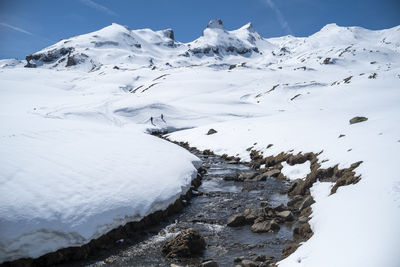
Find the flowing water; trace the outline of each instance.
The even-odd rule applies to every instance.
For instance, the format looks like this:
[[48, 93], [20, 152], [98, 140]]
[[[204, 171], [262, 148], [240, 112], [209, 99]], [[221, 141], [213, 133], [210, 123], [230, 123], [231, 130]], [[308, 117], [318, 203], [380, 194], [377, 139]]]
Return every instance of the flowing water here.
[[[206, 259], [212, 259], [222, 266], [234, 266], [234, 258], [243, 256], [250, 258], [255, 255], [263, 254], [267, 256], [273, 256], [278, 260], [282, 250], [292, 239], [292, 224], [283, 224], [278, 233], [252, 233], [249, 226], [233, 228], [226, 226], [226, 221], [231, 215], [241, 212], [247, 208], [260, 208], [261, 201], [268, 201], [269, 205], [274, 206], [287, 203], [288, 197], [279, 193], [282, 189], [286, 189], [288, 185], [285, 181], [273, 178], [258, 182], [244, 182], [224, 181], [223, 176], [231, 176], [239, 172], [250, 171], [249, 167], [242, 164], [229, 164], [219, 156], [205, 156], [198, 153], [197, 156], [203, 160], [203, 165], [209, 172], [203, 177], [202, 184], [197, 190], [204, 193], [192, 199], [190, 204], [183, 209], [179, 214], [171, 217], [163, 223], [144, 232], [139, 240], [120, 240], [121, 244], [125, 245], [100, 259], [76, 263], [75, 266], [103, 266], [107, 261], [107, 266], [170, 266], [172, 262], [181, 265], [197, 265]], [[182, 260], [181, 261], [163, 258], [161, 251], [162, 245], [168, 240], [176, 235], [179, 231], [190, 227], [196, 229], [205, 239], [207, 246], [203, 256], [198, 258]]]

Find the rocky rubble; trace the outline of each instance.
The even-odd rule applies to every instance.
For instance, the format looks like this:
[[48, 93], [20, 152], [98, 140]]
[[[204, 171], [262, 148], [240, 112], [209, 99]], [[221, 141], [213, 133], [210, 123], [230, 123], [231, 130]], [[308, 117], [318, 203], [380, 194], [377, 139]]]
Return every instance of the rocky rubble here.
[[[285, 162], [290, 165], [301, 164], [310, 160], [311, 171], [305, 179], [299, 179], [292, 181], [290, 186], [287, 192], [281, 192], [289, 194], [290, 199], [286, 205], [281, 205], [276, 207], [272, 207], [265, 201], [260, 201], [260, 208], [254, 209], [246, 209], [242, 212], [232, 215], [226, 222], [227, 226], [232, 227], [241, 227], [247, 225], [251, 225], [251, 230], [255, 233], [265, 233], [276, 232], [280, 230], [282, 224], [288, 223], [293, 225], [293, 242], [287, 245], [282, 252], [281, 259], [285, 258], [295, 251], [299, 247], [301, 243], [308, 240], [313, 234], [310, 224], [308, 222], [312, 213], [311, 205], [315, 202], [310, 193], [310, 189], [316, 181], [335, 183], [331, 190], [331, 194], [334, 194], [340, 186], [354, 184], [361, 180], [360, 176], [356, 176], [355, 169], [363, 162], [361, 161], [352, 164], [349, 168], [339, 169], [338, 165], [326, 169], [322, 169], [317, 157], [323, 152], [315, 153], [311, 152], [305, 153], [292, 154], [283, 152], [275, 156], [269, 156], [265, 157], [256, 150], [250, 150], [250, 155], [251, 161], [245, 164], [253, 168], [253, 171], [242, 172], [235, 176], [224, 177], [225, 180], [230, 180], [242, 183], [264, 181], [271, 177], [287, 179], [281, 172], [283, 167], [281, 163]], [[234, 260], [237, 266], [273, 266], [276, 260], [271, 260], [266, 263], [258, 263], [253, 260], [243, 258]], [[223, 158], [238, 162], [240, 159], [223, 154]], [[205, 150], [202, 154], [211, 155], [215, 154], [210, 150]], [[189, 149], [191, 149], [188, 143], [179, 143]]]
[[311, 205], [315, 202], [310, 194], [310, 189], [316, 181], [335, 183], [331, 190], [331, 194], [334, 194], [340, 186], [358, 183], [361, 178], [355, 174], [354, 169], [358, 167], [362, 162], [357, 162], [345, 169], [339, 169], [338, 165], [323, 170], [318, 162], [318, 155], [321, 153], [299, 153], [295, 155], [283, 152], [275, 156], [271, 156], [263, 157], [258, 151], [252, 150], [250, 151], [251, 162], [247, 164], [256, 170], [255, 171], [242, 173], [235, 177], [227, 178], [238, 182], [259, 181], [265, 180], [269, 177], [285, 178], [281, 172], [282, 166], [282, 162], [292, 165], [301, 164], [307, 161], [311, 162], [311, 171], [305, 179], [297, 179], [291, 182], [291, 185], [287, 192], [291, 199], [288, 202], [287, 206], [270, 207], [267, 203], [260, 203], [262, 209], [247, 209], [241, 213], [235, 214], [228, 219], [227, 225], [231, 227], [238, 227], [246, 225], [251, 225], [251, 230], [256, 233], [265, 233], [279, 231], [281, 223], [294, 223], [293, 234], [293, 242], [285, 247], [282, 253], [282, 258], [286, 257], [296, 250], [300, 243], [309, 239], [313, 234], [309, 221], [312, 212]]

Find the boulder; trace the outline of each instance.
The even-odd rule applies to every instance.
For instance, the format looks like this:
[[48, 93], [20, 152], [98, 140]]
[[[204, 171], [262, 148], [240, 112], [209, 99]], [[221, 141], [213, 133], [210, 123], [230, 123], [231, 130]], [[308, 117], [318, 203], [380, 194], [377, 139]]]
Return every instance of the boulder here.
[[288, 201], [287, 205], [290, 207], [293, 207], [297, 209], [300, 204], [304, 201], [304, 197], [300, 195], [295, 195], [292, 199]]
[[274, 169], [270, 170], [266, 172], [265, 171], [265, 175], [269, 176], [270, 177], [278, 177], [281, 172], [279, 169]]
[[271, 175], [266, 174], [268, 173], [263, 173], [261, 174], [260, 174], [256, 176], [251, 180], [254, 181], [266, 181], [267, 178], [271, 176]]
[[267, 257], [265, 255], [261, 254], [262, 255], [259, 255], [254, 258], [254, 261], [258, 262], [262, 262], [266, 261]]
[[330, 64], [331, 63], [331, 59], [332, 58], [328, 57], [324, 59], [323, 64]]
[[[274, 257], [272, 256], [267, 256], [269, 257], [265, 256], [267, 255], [261, 254], [257, 256], [256, 256], [253, 258], [252, 259], [253, 261], [258, 262], [270, 264], [271, 263], [274, 261]], [[267, 265], [258, 265], [261, 266], [269, 266]]]
[[293, 231], [293, 237], [297, 240], [308, 240], [313, 234], [313, 233], [309, 224], [310, 223], [297, 223]]
[[211, 135], [217, 133], [217, 131], [216, 130], [211, 128], [210, 130], [209, 128], [209, 132], [208, 130], [207, 135]]
[[281, 257], [281, 260], [287, 257], [293, 253], [300, 245], [301, 244], [296, 243], [292, 243], [288, 245], [283, 249]]
[[243, 181], [247, 180], [247, 181], [252, 179], [253, 178], [257, 175], [257, 172], [250, 171], [248, 172], [244, 172], [240, 173], [238, 177], [238, 181]]
[[263, 212], [261, 209], [246, 209], [243, 213], [243, 214], [245, 217], [246, 222], [250, 224], [254, 223], [254, 222], [258, 217], [262, 216]]
[[275, 220], [269, 220], [271, 221], [266, 221], [258, 222], [254, 223], [251, 228], [252, 232], [258, 233], [269, 232], [274, 232], [279, 231], [280, 227], [276, 222]]
[[232, 227], [237, 227], [246, 225], [246, 219], [244, 215], [242, 214], [235, 214], [229, 218], [227, 222], [227, 226]]
[[245, 267], [257, 267], [258, 265], [257, 263], [251, 260], [245, 259], [246, 260], [242, 260], [240, 264], [240, 266]]
[[282, 204], [280, 204], [280, 205], [272, 209], [276, 212], [279, 212], [288, 210], [290, 209], [286, 206]]
[[276, 215], [281, 218], [285, 221], [292, 221], [294, 220], [294, 216], [293, 216], [292, 212], [287, 210], [287, 211], [278, 212]]
[[270, 230], [269, 223], [268, 221], [264, 221], [260, 222], [257, 222], [252, 225], [251, 230], [252, 232], [259, 233], [268, 232]]
[[368, 120], [368, 118], [367, 117], [357, 116], [349, 120], [349, 123], [352, 124], [363, 122]]
[[205, 150], [201, 153], [204, 155], [214, 155], [214, 152], [208, 149]]
[[197, 231], [192, 228], [187, 228], [189, 229], [182, 230], [176, 237], [169, 241], [165, 243], [162, 247], [162, 252], [164, 256], [169, 258], [182, 257], [193, 257], [202, 254], [206, 246], [205, 240]]
[[297, 179], [293, 180], [289, 189], [288, 190], [289, 193], [291, 193], [291, 195], [296, 195], [300, 192], [303, 187], [304, 181], [301, 179]]
[[314, 198], [313, 200], [312, 196], [308, 195], [303, 201], [300, 205], [298, 209], [299, 210], [301, 211], [302, 210], [310, 206], [314, 203], [315, 203]]

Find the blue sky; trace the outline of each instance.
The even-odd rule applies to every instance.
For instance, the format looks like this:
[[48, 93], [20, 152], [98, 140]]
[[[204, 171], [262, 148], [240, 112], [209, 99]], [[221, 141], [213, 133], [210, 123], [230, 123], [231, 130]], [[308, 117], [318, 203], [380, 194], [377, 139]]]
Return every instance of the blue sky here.
[[334, 22], [341, 26], [360, 26], [370, 29], [381, 29], [394, 27], [400, 24], [400, 0], [242, 0], [204, 0], [200, 1], [186, 0], [70, 0], [66, 1], [44, 0], [0, 0], [0, 58], [16, 58], [23, 59], [27, 55], [55, 43], [61, 39], [97, 30], [114, 22], [127, 26], [133, 29], [142, 28], [150, 28], [156, 30], [170, 28], [174, 29], [176, 39], [183, 42], [191, 41], [199, 37], [210, 19], [215, 18], [221, 18], [228, 30], [235, 29], [249, 22], [253, 22], [255, 29], [264, 37], [272, 37], [290, 34], [297, 36], [307, 36], [317, 31], [325, 25]]

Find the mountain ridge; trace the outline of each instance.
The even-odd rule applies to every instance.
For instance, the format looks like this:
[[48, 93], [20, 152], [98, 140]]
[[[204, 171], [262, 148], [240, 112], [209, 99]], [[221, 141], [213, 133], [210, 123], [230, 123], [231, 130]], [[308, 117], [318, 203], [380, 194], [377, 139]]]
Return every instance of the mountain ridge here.
[[377, 46], [382, 45], [386, 48], [399, 51], [400, 47], [400, 39], [396, 33], [400, 30], [400, 26], [378, 31], [370, 30], [359, 27], [341, 27], [334, 23], [328, 24], [319, 31], [307, 37], [301, 37], [287, 36], [271, 38], [264, 38], [255, 30], [251, 22], [235, 30], [228, 31], [224, 27], [222, 20], [214, 19], [209, 22], [199, 38], [187, 43], [177, 41], [173, 30], [169, 28], [164, 30], [154, 31], [150, 29], [141, 29], [133, 30], [128, 27], [114, 23], [97, 31], [64, 39], [46, 48], [26, 56], [26, 67], [70, 68], [78, 65], [86, 71], [92, 71], [104, 65], [127, 63], [136, 65], [136, 67], [185, 66], [193, 64], [201, 64], [225, 60], [229, 64], [238, 64], [246, 58], [257, 58], [275, 62], [280, 62], [276, 57], [280, 57], [295, 53], [302, 53], [316, 49], [324, 49], [325, 47], [350, 46], [357, 42], [363, 42], [373, 44]]

